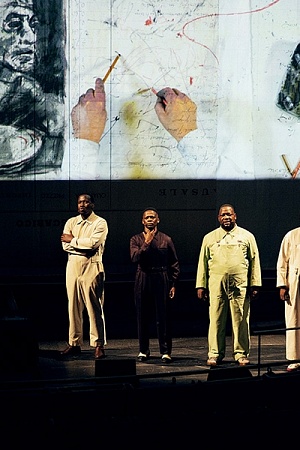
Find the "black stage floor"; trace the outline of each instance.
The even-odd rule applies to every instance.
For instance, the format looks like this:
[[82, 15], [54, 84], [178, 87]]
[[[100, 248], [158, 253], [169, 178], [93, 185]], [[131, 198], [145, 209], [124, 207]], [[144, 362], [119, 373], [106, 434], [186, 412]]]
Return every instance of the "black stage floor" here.
[[[214, 378], [227, 379], [229, 371], [234, 378], [243, 377], [243, 370], [233, 360], [231, 354], [231, 338], [227, 336], [227, 354], [221, 365], [215, 368], [206, 367], [207, 353], [207, 337], [173, 338], [172, 364], [162, 364], [156, 339], [151, 340], [151, 356], [147, 362], [140, 362], [136, 359], [138, 352], [138, 339], [119, 339], [109, 340], [105, 348], [106, 358], [96, 363], [94, 359], [94, 351], [85, 340], [80, 356], [72, 357], [65, 359], [60, 356], [60, 351], [66, 347], [66, 342], [61, 341], [43, 342], [35, 343], [36, 347], [30, 349], [32, 360], [24, 360], [21, 354], [13, 360], [9, 354], [6, 361], [2, 359], [2, 370], [0, 370], [0, 382], [17, 386], [20, 382], [29, 384], [34, 382], [46, 385], [56, 383], [62, 385], [71, 383], [80, 384], [87, 384], [94, 378], [107, 377], [106, 373], [111, 373], [112, 376], [120, 377], [122, 382], [128, 369], [131, 375], [134, 370], [136, 383], [142, 386], [147, 385], [174, 382], [174, 376], [177, 383], [189, 383], [193, 381], [210, 381], [212, 377], [212, 370], [215, 374]], [[285, 358], [285, 335], [282, 333], [269, 335], [264, 334], [251, 336], [251, 343], [250, 366], [246, 366], [252, 377], [262, 376], [266, 372], [271, 370], [277, 374], [284, 374], [288, 363]], [[106, 371], [102, 376], [100, 364]], [[126, 370], [126, 360], [130, 367]], [[115, 369], [109, 367], [114, 365]]]
[[[227, 356], [219, 368], [206, 367], [207, 351], [207, 337], [175, 338], [173, 342], [173, 362], [168, 365], [162, 365], [156, 339], [151, 340], [151, 357], [146, 363], [136, 362], [138, 343], [136, 339], [120, 339], [108, 341], [106, 348], [106, 359], [95, 362], [93, 351], [86, 341], [81, 356], [62, 361], [58, 353], [67, 345], [62, 341], [39, 342], [36, 351], [36, 358], [32, 357], [30, 364], [23, 359], [21, 354], [10, 360], [8, 354], [6, 361], [2, 360], [0, 375], [0, 396], [2, 415], [0, 428], [5, 450], [22, 448], [26, 446], [36, 449], [68, 449], [81, 450], [90, 445], [113, 449], [125, 446], [129, 448], [182, 448], [191, 448], [208, 444], [213, 449], [226, 443], [233, 447], [247, 446], [260, 448], [264, 445], [279, 446], [279, 439], [286, 438], [287, 428], [296, 427], [299, 422], [300, 372], [287, 373], [285, 355], [285, 335], [280, 333], [251, 336], [250, 366], [241, 368], [231, 358], [231, 338], [227, 338]], [[297, 427], [293, 432], [297, 438]]]

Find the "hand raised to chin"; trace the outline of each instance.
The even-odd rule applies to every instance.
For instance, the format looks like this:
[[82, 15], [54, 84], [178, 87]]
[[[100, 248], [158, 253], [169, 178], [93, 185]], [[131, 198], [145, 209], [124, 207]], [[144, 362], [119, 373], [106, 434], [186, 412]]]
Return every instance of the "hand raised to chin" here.
[[155, 235], [156, 231], [156, 226], [154, 229], [150, 230], [147, 228], [146, 227], [144, 231], [145, 239], [145, 243], [150, 244], [152, 241]]

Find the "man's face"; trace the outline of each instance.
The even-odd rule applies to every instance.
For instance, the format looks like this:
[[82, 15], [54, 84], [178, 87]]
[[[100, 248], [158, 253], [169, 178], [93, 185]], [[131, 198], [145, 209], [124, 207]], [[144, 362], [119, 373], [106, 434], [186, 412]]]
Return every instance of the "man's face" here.
[[14, 70], [20, 72], [28, 73], [33, 71], [35, 60], [35, 52], [36, 34], [38, 25], [38, 21], [31, 8], [24, 6], [13, 6], [8, 4], [7, 6], [0, 6], [0, 49], [2, 56], [4, 65], [8, 66]]
[[236, 215], [232, 207], [222, 207], [219, 212], [218, 219], [219, 222], [221, 226], [224, 230], [230, 231], [235, 226], [236, 220]]
[[91, 201], [89, 195], [80, 195], [78, 198], [78, 213], [81, 214], [82, 217], [86, 218], [90, 215], [94, 208], [94, 204]]
[[143, 213], [142, 224], [147, 228], [150, 230], [154, 229], [157, 225], [159, 223], [159, 219], [158, 215], [155, 211], [151, 210], [148, 210]]

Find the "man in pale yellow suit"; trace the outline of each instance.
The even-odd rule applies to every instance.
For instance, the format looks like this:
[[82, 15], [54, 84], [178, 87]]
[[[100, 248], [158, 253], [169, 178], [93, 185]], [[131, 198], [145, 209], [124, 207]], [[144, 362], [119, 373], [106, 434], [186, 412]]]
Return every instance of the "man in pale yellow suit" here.
[[78, 198], [78, 215], [69, 219], [66, 223], [61, 238], [63, 250], [68, 253], [68, 259], [66, 271], [66, 284], [69, 306], [69, 339], [67, 348], [61, 352], [61, 356], [72, 356], [80, 354], [83, 343], [83, 311], [86, 307], [90, 324], [90, 346], [95, 348], [95, 359], [105, 358], [104, 346], [106, 342], [106, 334], [103, 308], [104, 296], [104, 271], [102, 259], [108, 230], [107, 221], [94, 213], [94, 200], [90, 194], [80, 194]]

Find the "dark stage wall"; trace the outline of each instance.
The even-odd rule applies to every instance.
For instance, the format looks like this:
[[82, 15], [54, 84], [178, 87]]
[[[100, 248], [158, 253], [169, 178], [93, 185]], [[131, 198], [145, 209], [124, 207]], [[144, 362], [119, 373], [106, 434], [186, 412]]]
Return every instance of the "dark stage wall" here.
[[283, 313], [275, 286], [275, 270], [278, 251], [282, 237], [290, 229], [299, 226], [299, 181], [290, 179], [285, 181], [262, 180], [256, 181], [218, 181], [214, 180], [176, 181], [129, 181], [111, 182], [107, 181], [65, 182], [1, 182], [1, 192], [2, 256], [0, 266], [1, 282], [3, 286], [10, 286], [18, 304], [25, 313], [33, 316], [38, 326], [39, 333], [43, 338], [54, 332], [53, 321], [57, 332], [61, 330], [65, 333], [67, 326], [67, 305], [64, 283], [66, 256], [61, 247], [60, 236], [65, 221], [71, 216], [77, 214], [77, 193], [90, 192], [96, 197], [96, 212], [108, 220], [109, 232], [104, 259], [107, 284], [106, 302], [107, 320], [113, 337], [135, 335], [134, 307], [132, 297], [132, 284], [134, 276], [134, 267], [129, 258], [129, 240], [132, 235], [142, 230], [141, 212], [147, 205], [156, 206], [160, 212], [160, 229], [173, 237], [181, 264], [182, 274], [175, 308], [176, 335], [194, 335], [206, 333], [207, 319], [206, 307], [198, 303], [194, 289], [198, 255], [203, 235], [219, 225], [216, 218], [219, 206], [223, 203], [233, 203], [236, 209], [239, 225], [248, 229], [255, 234], [259, 246], [263, 273], [263, 303], [254, 307], [253, 321], [265, 322], [283, 320]]
[[285, 181], [264, 180], [252, 181], [218, 181], [212, 180], [178, 181], [128, 181], [112, 182], [106, 181], [56, 182], [1, 182], [0, 189], [2, 201], [1, 213], [2, 233], [2, 250], [5, 257], [1, 259], [0, 268], [1, 276], [10, 275], [58, 275], [64, 273], [66, 255], [61, 249], [60, 236], [64, 223], [70, 216], [77, 214], [76, 194], [84, 192], [92, 192], [96, 199], [96, 212], [108, 220], [109, 232], [104, 258], [107, 274], [122, 275], [132, 273], [133, 269], [129, 257], [129, 240], [132, 235], [142, 230], [141, 219], [141, 210], [148, 205], [156, 206], [160, 212], [160, 229], [171, 235], [175, 242], [183, 273], [194, 276], [201, 242], [204, 234], [219, 225], [216, 218], [219, 206], [225, 202], [233, 203], [236, 209], [239, 225], [248, 229], [255, 234], [260, 250], [262, 269], [275, 269], [280, 242], [283, 236], [288, 230], [299, 225], [299, 196], [300, 186], [297, 180], [289, 179]]

